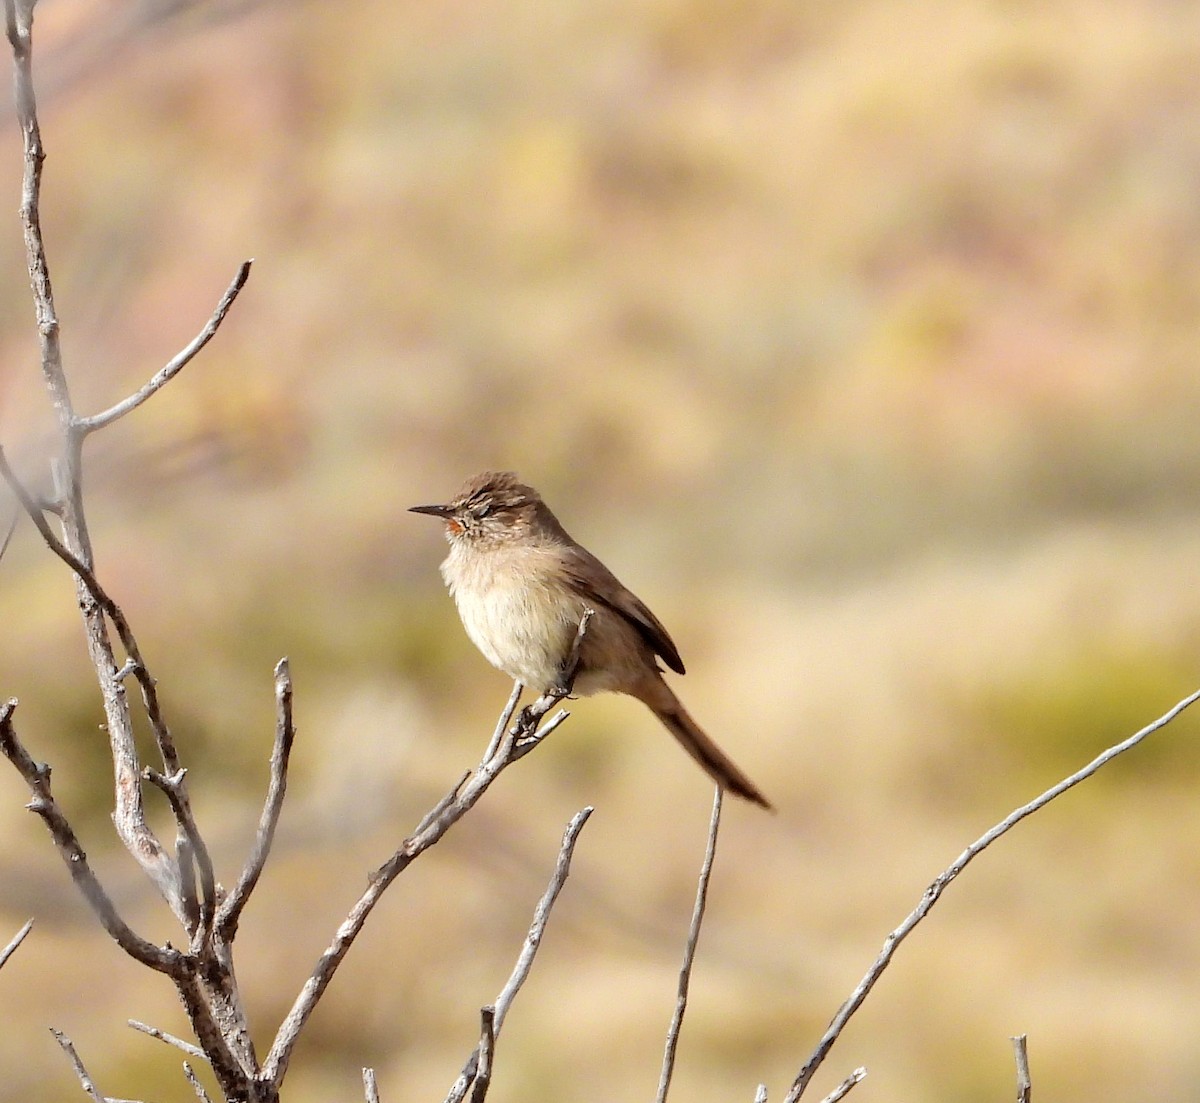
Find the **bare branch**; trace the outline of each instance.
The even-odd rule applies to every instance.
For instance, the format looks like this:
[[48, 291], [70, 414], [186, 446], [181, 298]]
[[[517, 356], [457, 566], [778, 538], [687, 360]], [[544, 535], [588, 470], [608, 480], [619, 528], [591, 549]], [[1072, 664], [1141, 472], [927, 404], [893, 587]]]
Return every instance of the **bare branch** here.
[[722, 788], [716, 785], [706, 848], [698, 880], [697, 892], [678, 983], [676, 1005], [668, 1031], [656, 1103], [665, 1103], [674, 1069], [676, 1050], [684, 1016], [687, 1007], [691, 973], [706, 906], [708, 887], [714, 860], [722, 807]]
[[14, 95], [18, 122], [23, 136], [24, 164], [20, 213], [40, 341], [43, 374], [57, 412], [61, 430], [67, 435], [75, 418], [62, 365], [59, 329], [40, 224], [39, 210], [42, 168], [45, 158], [38, 121], [32, 74], [32, 14], [34, 4], [29, 0], [5, 0], [6, 30], [14, 55]]
[[529, 974], [538, 951], [553, 907], [568, 877], [577, 838], [595, 809], [589, 805], [575, 815], [565, 829], [554, 871], [546, 889], [536, 908], [532, 922], [516, 964], [507, 982], [497, 998], [495, 1005], [495, 1035], [499, 1035], [509, 1009]]
[[489, 1038], [487, 1047], [492, 1050], [511, 1005], [530, 972], [553, 907], [567, 879], [577, 838], [594, 810], [589, 806], [577, 813], [567, 825], [551, 879], [536, 908], [530, 928], [511, 975], [501, 991], [493, 1007], [482, 1009], [485, 1014], [490, 1012], [489, 1018], [484, 1020], [485, 1036], [470, 1056], [446, 1099], [446, 1103], [461, 1103], [468, 1090], [472, 1090], [472, 1103], [475, 1103], [479, 1077], [483, 1075], [485, 1055], [490, 1067], [491, 1053], [484, 1053], [484, 1040]]
[[508, 701], [500, 716], [491, 740], [483, 756], [483, 761], [488, 761], [497, 751], [503, 740], [524, 688], [520, 681], [514, 681], [514, 685]]
[[34, 924], [34, 919], [30, 918], [6, 946], [0, 952], [0, 969], [2, 969], [9, 959], [21, 944], [30, 932]]
[[154, 969], [178, 979], [189, 976], [193, 964], [192, 960], [174, 949], [159, 947], [135, 934], [122, 919], [89, 864], [77, 837], [51, 792], [49, 766], [36, 764], [15, 734], [11, 716], [18, 702], [11, 698], [0, 710], [0, 751], [19, 772], [32, 793], [32, 800], [27, 807], [41, 818], [48, 828], [73, 879], [109, 934], [127, 954]]
[[186, 1041], [157, 1028], [130, 1018], [127, 1023], [130, 1027], [151, 1037], [172, 1045], [195, 1058], [205, 1061], [209, 1060], [204, 1051]]
[[202, 928], [199, 902], [196, 893], [196, 869], [195, 852], [184, 828], [177, 820], [175, 859], [178, 871], [182, 910], [185, 916], [185, 929], [193, 936]]
[[1017, 1071], [1017, 1103], [1030, 1103], [1031, 1097], [1031, 1081], [1027, 1049], [1027, 1038], [1025, 1034], [1012, 1037]]
[[174, 378], [204, 347], [216, 333], [232, 305], [248, 279], [253, 260], [243, 262], [233, 280], [225, 292], [212, 316], [196, 337], [144, 385], [141, 389], [107, 410], [89, 417], [76, 418], [75, 425], [80, 433], [87, 434], [103, 428], [136, 409]]
[[[418, 828], [385, 863], [371, 875], [369, 886], [352, 908], [317, 963], [278, 1030], [271, 1049], [262, 1065], [262, 1076], [278, 1088], [281, 1084], [299, 1034], [376, 904], [396, 877], [433, 845], [476, 804], [500, 773], [530, 751], [567, 717], [561, 712], [540, 728], [525, 734], [526, 723], [536, 724], [536, 719], [526, 721], [526, 716], [539, 718], [569, 691], [560, 687], [550, 691], [523, 712], [517, 726], [523, 732], [520, 736], [512, 729], [491, 757], [477, 766], [464, 786], [460, 781], [440, 803], [442, 810], [438, 815], [422, 817]], [[588, 619], [585, 613], [580, 630], [581, 636]]]
[[183, 1065], [184, 1074], [189, 1083], [192, 1087], [200, 1103], [212, 1103], [211, 1099], [200, 1082], [196, 1074], [189, 1063], [185, 1061]]
[[[76, 574], [81, 592], [90, 599], [84, 616], [88, 621], [89, 644], [104, 693], [116, 778], [116, 826], [128, 850], [145, 869], [177, 915], [186, 921], [177, 867], [145, 822], [141, 799], [137, 753], [122, 684], [103, 623], [105, 614], [111, 619], [118, 632], [143, 691], [143, 696], [169, 773], [181, 768], [159, 709], [154, 679], [148, 674], [135, 639], [122, 611], [103, 589], [89, 566], [53, 533], [41, 509], [12, 470], [0, 446], [0, 472], [50, 548]], [[93, 609], [97, 618], [94, 624], [91, 619]]]
[[107, 1103], [105, 1097], [99, 1092], [78, 1055], [70, 1039], [61, 1031], [54, 1028], [50, 1028], [52, 1034], [70, 1061], [74, 1071], [85, 1093], [89, 1095], [95, 1103]]
[[292, 709], [293, 689], [288, 661], [285, 656], [275, 666], [275, 691], [277, 712], [275, 737], [270, 764], [270, 782], [254, 845], [238, 883], [222, 903], [216, 918], [215, 929], [220, 940], [228, 944], [234, 938], [241, 913], [263, 870], [271, 848], [286, 792], [288, 764], [295, 734]]
[[766, 1085], [761, 1083], [757, 1087], [754, 1099], [754, 1103], [767, 1103], [768, 1098]]
[[363, 1067], [362, 1072], [366, 1103], [380, 1103], [380, 1099], [374, 1069], [370, 1067]]
[[14, 510], [13, 515], [3, 540], [0, 544], [0, 558], [1, 560], [7, 551], [16, 528], [20, 514], [20, 510]]
[[496, 1035], [496, 1013], [494, 1007], [486, 1006], [481, 1009], [481, 1038], [477, 1048], [478, 1058], [478, 1066], [472, 1087], [470, 1103], [484, 1103], [490, 1086]]
[[831, 1092], [825, 1098], [821, 1103], [836, 1103], [843, 1098], [860, 1082], [866, 1077], [867, 1071], [863, 1066], [856, 1069]]
[[150, 675], [131, 627], [119, 605], [102, 587], [91, 568], [56, 536], [45, 519], [44, 513], [12, 469], [3, 450], [0, 446], [0, 474], [9, 485], [34, 523], [50, 550], [69, 566], [98, 607], [111, 621], [128, 656], [128, 662], [118, 670], [113, 666], [111, 674], [114, 680], [123, 680], [129, 667], [141, 687], [148, 717], [154, 731], [166, 771], [170, 774], [177, 774], [182, 768], [159, 704], [155, 679]]
[[929, 885], [917, 906], [901, 924], [887, 936], [880, 954], [833, 1019], [819, 1043], [791, 1086], [784, 1103], [796, 1103], [846, 1025], [856, 1012], [891, 961], [900, 944], [926, 916], [948, 886], [976, 856], [1024, 819], [1040, 810], [1056, 798], [1093, 775], [1104, 766], [1168, 724], [1200, 697], [1199, 690], [1179, 702], [1159, 718], [1123, 741], [1110, 747], [1081, 769], [1067, 777], [1028, 803], [1016, 809], [966, 848], [958, 858]]
[[425, 830], [433, 821], [443, 814], [446, 810], [458, 797], [463, 787], [472, 775], [472, 770], [466, 770], [460, 777], [456, 785], [432, 807], [420, 821], [414, 833], [419, 834]]
[[216, 1077], [227, 1099], [247, 1099], [249, 1081], [256, 1077], [256, 1070], [252, 1065], [252, 1054], [246, 1061], [240, 1060], [231, 1047], [230, 1041], [240, 1043], [241, 1039], [234, 1037], [228, 1039], [216, 1021], [206, 995], [213, 995], [213, 987], [209, 986], [203, 991], [195, 975], [176, 979], [176, 988], [200, 1046]]
[[194, 887], [189, 876], [185, 878], [185, 870], [190, 870], [193, 857], [200, 873], [201, 895], [197, 928], [193, 931], [195, 951], [206, 940], [214, 917], [216, 905], [216, 886], [214, 869], [209, 852], [197, 825], [184, 789], [185, 770], [181, 768], [168, 777], [148, 767], [141, 774], [164, 793], [174, 813], [181, 838], [177, 848], [180, 886], [186, 912], [195, 908]]

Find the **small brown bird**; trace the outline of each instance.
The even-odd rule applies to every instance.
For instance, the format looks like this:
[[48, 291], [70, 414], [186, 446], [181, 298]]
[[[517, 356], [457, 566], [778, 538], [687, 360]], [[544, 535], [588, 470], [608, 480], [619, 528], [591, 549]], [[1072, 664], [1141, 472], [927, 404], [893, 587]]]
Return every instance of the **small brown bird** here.
[[440, 570], [469, 636], [492, 665], [534, 691], [561, 686], [570, 672], [565, 670], [584, 609], [594, 610], [579, 651], [572, 691], [584, 696], [606, 691], [626, 694], [644, 702], [720, 787], [766, 808], [772, 807], [757, 787], [692, 719], [663, 677], [655, 656], [680, 675], [686, 671], [673, 641], [656, 616], [593, 555], [573, 540], [536, 492], [510, 472], [486, 472], [469, 479], [453, 500], [444, 505], [416, 506], [411, 511], [443, 518], [450, 551]]

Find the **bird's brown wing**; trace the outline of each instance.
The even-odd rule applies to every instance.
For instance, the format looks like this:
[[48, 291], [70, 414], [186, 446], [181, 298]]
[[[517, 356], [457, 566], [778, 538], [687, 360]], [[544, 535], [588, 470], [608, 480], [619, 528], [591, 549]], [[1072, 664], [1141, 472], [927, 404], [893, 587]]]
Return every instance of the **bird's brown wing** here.
[[645, 604], [618, 580], [595, 556], [579, 545], [564, 547], [564, 565], [571, 585], [586, 601], [604, 606], [623, 616], [639, 633], [655, 653], [676, 673], [685, 674], [685, 668], [677, 649], [664, 626]]

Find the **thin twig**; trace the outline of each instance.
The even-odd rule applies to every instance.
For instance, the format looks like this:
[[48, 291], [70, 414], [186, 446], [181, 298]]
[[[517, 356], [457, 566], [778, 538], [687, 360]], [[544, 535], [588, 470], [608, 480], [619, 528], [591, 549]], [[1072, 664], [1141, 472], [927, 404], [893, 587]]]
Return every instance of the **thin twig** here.
[[663, 1061], [655, 1103], [665, 1103], [674, 1069], [676, 1050], [687, 1005], [691, 974], [701, 927], [705, 912], [709, 882], [714, 861], [722, 807], [722, 788], [716, 785], [705, 853], [698, 880], [696, 897], [678, 981], [676, 1005], [667, 1034]]
[[231, 942], [236, 932], [241, 913], [260, 877], [270, 852], [286, 793], [288, 767], [295, 734], [293, 718], [293, 689], [288, 661], [285, 656], [275, 666], [276, 730], [270, 764], [270, 781], [253, 847], [237, 884], [224, 900], [217, 913], [215, 928], [219, 939], [225, 943]]
[[492, 1068], [496, 1036], [496, 1009], [491, 1006], [486, 1006], [481, 1009], [481, 1037], [477, 1047], [478, 1065], [471, 1092], [470, 1103], [484, 1103], [491, 1083]]
[[207, 1061], [208, 1057], [200, 1048], [188, 1042], [162, 1030], [134, 1019], [129, 1019], [126, 1024], [134, 1029], [173, 1046], [197, 1059]]
[[194, 886], [184, 884], [186, 871], [190, 870], [193, 857], [199, 869], [201, 890], [197, 928], [194, 932], [194, 950], [204, 943], [211, 928], [216, 906], [215, 873], [210, 854], [196, 823], [184, 788], [185, 770], [181, 768], [169, 777], [146, 766], [141, 775], [164, 793], [172, 809], [184, 846], [177, 848], [181, 891], [185, 912], [189, 912], [195, 907]]
[[524, 688], [519, 680], [514, 682], [513, 690], [496, 726], [491, 740], [483, 756], [483, 761], [488, 761], [498, 750], [504, 738]]
[[[536, 908], [530, 928], [513, 970], [491, 1009], [491, 1044], [493, 1048], [509, 1009], [529, 974], [542, 940], [551, 911], [568, 877], [576, 840], [594, 809], [589, 805], [576, 814], [566, 827], [553, 873], [545, 891]], [[446, 1098], [446, 1103], [461, 1103], [481, 1073], [483, 1065], [482, 1039], [468, 1059]]]
[[59, 331], [48, 267], [40, 225], [40, 198], [42, 169], [45, 158], [40, 132], [32, 73], [32, 23], [34, 3], [30, 0], [5, 0], [6, 31], [14, 56], [14, 94], [17, 118], [23, 137], [24, 167], [20, 212], [41, 347], [43, 373], [64, 433], [68, 431], [74, 415], [62, 365]]
[[1012, 1037], [1017, 1073], [1017, 1103], [1030, 1103], [1032, 1090], [1027, 1048], [1027, 1038], [1025, 1034]]
[[822, 1103], [836, 1103], [843, 1098], [859, 1083], [867, 1076], [867, 1070], [863, 1067], [858, 1067], [826, 1096]]
[[[159, 709], [155, 683], [146, 668], [131, 629], [118, 605], [102, 587], [89, 566], [53, 533], [41, 509], [10, 467], [4, 449], [0, 446], [0, 472], [39, 531], [46, 545], [75, 572], [82, 592], [90, 598], [101, 620], [96, 626], [89, 625], [89, 638], [98, 672], [119, 691], [118, 672], [102, 621], [106, 614], [112, 622], [133, 665], [168, 773], [178, 772], [180, 764]], [[144, 821], [135, 747], [124, 692], [110, 693], [105, 685], [105, 702], [117, 776], [117, 809], [115, 821], [124, 843], [154, 881], [179, 918], [187, 920], [176, 866]], [[104, 653], [100, 658], [94, 649], [100, 645]]]
[[67, 1056], [80, 1083], [85, 1093], [89, 1095], [95, 1103], [107, 1103], [104, 1096], [99, 1092], [76, 1051], [74, 1046], [69, 1037], [63, 1032], [54, 1028], [49, 1028], [52, 1034]]
[[34, 924], [34, 919], [30, 918], [18, 932], [0, 952], [0, 969], [2, 969], [9, 959], [21, 944], [30, 932]]
[[362, 1072], [366, 1103], [380, 1103], [380, 1099], [377, 1084], [375, 1070], [371, 1067], [363, 1067]]
[[785, 1098], [784, 1103], [796, 1103], [846, 1025], [856, 1012], [891, 961], [900, 944], [926, 916], [948, 886], [976, 856], [1024, 819], [1038, 811], [1059, 796], [1093, 775], [1104, 766], [1168, 724], [1200, 697], [1199, 689], [1179, 702], [1159, 718], [1125, 740], [1110, 747], [1085, 766], [1056, 784], [1028, 803], [1016, 809], [969, 846], [929, 885], [917, 906], [901, 924], [887, 936], [880, 954], [834, 1017], [813, 1053], [801, 1070]]
[[185, 1061], [183, 1064], [183, 1069], [185, 1077], [193, 1089], [200, 1103], [212, 1103], [211, 1099], [201, 1083], [195, 1072], [189, 1063]]
[[7, 551], [16, 528], [20, 513], [20, 509], [15, 509], [2, 543], [0, 543], [0, 560]]
[[[56, 412], [63, 449], [52, 463], [55, 480], [55, 510], [59, 517], [67, 551], [89, 571], [94, 561], [82, 498], [82, 443], [62, 361], [60, 334], [40, 220], [40, 194], [45, 153], [40, 132], [32, 72], [32, 0], [5, 0], [6, 33], [12, 47], [14, 66], [14, 97], [24, 156], [20, 215], [40, 345], [42, 375]], [[121, 840], [181, 918], [185, 918], [172, 859], [147, 825], [143, 808], [132, 723], [124, 693], [110, 675], [117, 667], [103, 612], [84, 583], [84, 576], [77, 573], [76, 588], [86, 630], [88, 648], [102, 691], [115, 772], [115, 823]], [[46, 524], [41, 508], [35, 505], [31, 514], [41, 530]], [[30, 502], [21, 502], [30, 513]]]
[[181, 906], [185, 916], [185, 928], [193, 937], [201, 929], [200, 907], [196, 891], [196, 870], [195, 851], [182, 825], [177, 822], [176, 843], [176, 864], [178, 868], [181, 899]]
[[162, 368], [139, 390], [103, 412], [87, 417], [78, 417], [74, 423], [80, 433], [87, 434], [103, 428], [139, 407], [175, 377], [204, 347], [214, 336], [247, 280], [253, 263], [252, 259], [242, 263], [211, 317], [196, 337]]
[[422, 818], [415, 829], [414, 834], [421, 834], [436, 819], [442, 815], [446, 810], [458, 797], [467, 781], [471, 778], [473, 771], [466, 769], [452, 789], [447, 792]]
[[[443, 809], [439, 815], [423, 817], [418, 827], [371, 877], [369, 886], [353, 906], [318, 961], [279, 1028], [271, 1048], [262, 1066], [262, 1077], [280, 1087], [293, 1050], [300, 1033], [376, 904], [393, 881], [418, 857], [434, 845], [476, 804], [500, 773], [534, 748], [567, 717], [561, 712], [542, 727], [518, 740], [510, 734], [492, 756], [476, 768], [465, 785], [458, 783], [441, 803]], [[565, 695], [565, 690], [547, 692], [532, 708], [540, 707], [548, 700], [539, 716]], [[588, 619], [585, 614], [577, 639]]]
[[71, 550], [54, 534], [40, 507], [11, 468], [4, 450], [0, 446], [0, 472], [34, 523], [47, 546], [72, 570], [93, 600], [112, 623], [128, 656], [128, 662], [118, 670], [113, 664], [112, 677], [125, 676], [126, 667], [130, 667], [141, 688], [146, 710], [168, 774], [177, 774], [182, 767], [160, 707], [155, 680], [150, 674], [130, 625], [121, 608], [102, 586], [90, 566]]
[[531, 925], [514, 969], [495, 1002], [495, 1035], [499, 1035], [511, 1005], [528, 976], [541, 943], [551, 911], [568, 877], [577, 838], [595, 809], [588, 805], [575, 815], [565, 829], [554, 871], [545, 891], [537, 905]]
[[127, 954], [154, 969], [178, 978], [190, 975], [193, 963], [188, 957], [171, 948], [161, 948], [135, 934], [118, 914], [114, 905], [91, 868], [76, 835], [51, 792], [49, 767], [35, 763], [16, 735], [11, 716], [18, 702], [12, 698], [0, 708], [0, 751], [18, 771], [30, 789], [32, 799], [27, 807], [41, 818], [47, 827], [72, 878], [109, 934]]

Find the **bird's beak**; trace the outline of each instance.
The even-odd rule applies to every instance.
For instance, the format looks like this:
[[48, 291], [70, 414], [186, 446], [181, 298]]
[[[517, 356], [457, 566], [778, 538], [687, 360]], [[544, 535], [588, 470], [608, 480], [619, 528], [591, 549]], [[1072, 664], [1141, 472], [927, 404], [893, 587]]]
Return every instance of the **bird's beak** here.
[[424, 505], [411, 507], [407, 510], [411, 512], [430, 515], [446, 519], [452, 516], [453, 512], [452, 508], [448, 505]]

